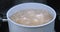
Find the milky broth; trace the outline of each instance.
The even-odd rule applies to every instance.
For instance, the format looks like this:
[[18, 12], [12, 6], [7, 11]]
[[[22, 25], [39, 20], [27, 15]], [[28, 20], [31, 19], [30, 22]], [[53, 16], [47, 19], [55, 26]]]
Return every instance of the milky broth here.
[[46, 10], [42, 9], [24, 9], [15, 13], [10, 17], [11, 19], [12, 20], [17, 23], [20, 24], [31, 26], [34, 26], [44, 24], [50, 21], [52, 18], [51, 14]]

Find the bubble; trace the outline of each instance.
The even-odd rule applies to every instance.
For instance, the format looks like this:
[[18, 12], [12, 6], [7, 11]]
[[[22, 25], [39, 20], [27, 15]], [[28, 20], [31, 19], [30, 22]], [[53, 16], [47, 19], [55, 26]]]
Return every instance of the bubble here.
[[38, 17], [38, 18], [42, 16], [43, 16], [42, 12], [41, 14], [37, 14], [36, 17]]
[[38, 19], [33, 19], [34, 22], [38, 22]]

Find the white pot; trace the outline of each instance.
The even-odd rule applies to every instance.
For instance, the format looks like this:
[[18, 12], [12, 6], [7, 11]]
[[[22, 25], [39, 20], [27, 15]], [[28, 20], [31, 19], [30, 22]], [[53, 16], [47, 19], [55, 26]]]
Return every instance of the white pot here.
[[[12, 32], [53, 32], [54, 30], [54, 21], [56, 17], [56, 13], [54, 9], [44, 4], [38, 3], [24, 3], [17, 5], [8, 10], [7, 15], [8, 22], [9, 26], [9, 31]], [[43, 9], [47, 9], [48, 12], [49, 10], [49, 14], [50, 12], [53, 17], [54, 18], [50, 21], [48, 23], [36, 26], [28, 26], [16, 23], [10, 19], [10, 15], [11, 16], [16, 12], [21, 10], [22, 9], [27, 9], [28, 8], [34, 8], [39, 9], [37, 8]]]

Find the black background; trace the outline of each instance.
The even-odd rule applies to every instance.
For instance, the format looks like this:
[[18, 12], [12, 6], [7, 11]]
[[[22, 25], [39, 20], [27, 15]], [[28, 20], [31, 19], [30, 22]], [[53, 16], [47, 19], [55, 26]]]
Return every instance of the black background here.
[[[60, 21], [59, 23], [60, 18], [59, 20], [60, 14], [60, 1], [58, 0], [42, 0], [44, 1], [38, 0], [0, 0], [0, 14], [1, 18], [6, 18], [6, 13], [12, 6], [25, 2], [37, 2], [45, 4], [50, 6], [55, 9], [56, 13], [57, 13], [57, 17], [55, 21], [55, 30], [56, 32], [60, 32], [59, 29], [60, 31]], [[0, 32], [8, 32], [9, 31], [8, 28], [8, 24], [9, 23], [0, 21]]]

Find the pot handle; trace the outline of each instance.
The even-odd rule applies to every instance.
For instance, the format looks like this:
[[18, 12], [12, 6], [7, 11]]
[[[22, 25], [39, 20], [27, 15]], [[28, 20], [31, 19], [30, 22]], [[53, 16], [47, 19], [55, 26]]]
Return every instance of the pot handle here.
[[2, 19], [0, 16], [0, 23], [1, 21], [5, 22], [8, 20], [6, 19]]
[[7, 19], [2, 19], [4, 18], [0, 17], [0, 32], [6, 32], [4, 31], [8, 32], [7, 31], [9, 32], [9, 27], [8, 26]]
[[7, 22], [7, 19], [2, 19], [0, 16], [0, 28], [2, 23], [3, 22]]

